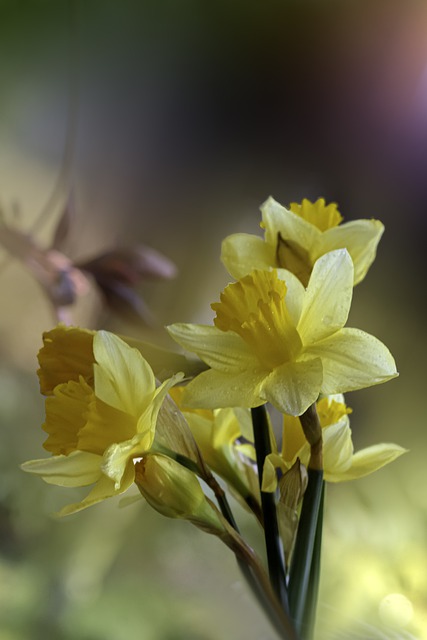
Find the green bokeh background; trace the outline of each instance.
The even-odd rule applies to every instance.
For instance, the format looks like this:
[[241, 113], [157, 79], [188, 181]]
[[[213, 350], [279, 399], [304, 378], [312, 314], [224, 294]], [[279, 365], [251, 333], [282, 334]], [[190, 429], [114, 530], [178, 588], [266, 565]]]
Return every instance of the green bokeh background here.
[[[350, 323], [383, 339], [395, 356], [401, 376], [389, 384], [347, 395], [356, 448], [382, 441], [394, 441], [411, 450], [403, 458], [368, 479], [328, 488], [318, 638], [370, 638], [382, 627], [385, 636], [427, 638], [425, 415], [425, 268], [427, 125], [424, 79], [427, 60], [427, 12], [424, 3], [408, 1], [285, 2], [115, 1], [64, 2], [0, 1], [0, 201], [5, 221], [47, 245], [69, 190], [73, 191], [76, 214], [67, 242], [66, 254], [78, 261], [110, 247], [145, 242], [174, 259], [180, 272], [175, 282], [143, 283], [140, 290], [158, 320], [159, 330], [122, 322], [103, 308], [95, 292], [80, 301], [74, 313], [75, 323], [118, 331], [147, 339], [162, 338], [161, 325], [177, 321], [210, 322], [210, 305], [229, 278], [219, 260], [221, 238], [236, 231], [259, 232], [259, 206], [270, 194], [284, 204], [306, 197], [337, 201], [345, 218], [377, 217], [387, 228], [369, 276], [355, 291]], [[113, 501], [59, 522], [49, 515], [76, 496], [21, 473], [19, 463], [42, 455], [44, 409], [35, 373], [42, 332], [54, 324], [49, 304], [28, 271], [4, 252], [0, 276], [0, 640], [51, 638], [69, 640], [164, 640], [271, 639], [275, 636], [242, 581], [232, 556], [219, 542], [184, 523], [166, 520], [140, 504], [121, 509]], [[410, 599], [415, 613], [407, 625], [386, 630], [378, 612], [382, 599], [393, 592]], [[74, 151], [63, 189], [39, 229], [32, 230], [61, 173], [68, 135]], [[260, 544], [259, 532], [246, 514], [236, 511], [251, 543]]]

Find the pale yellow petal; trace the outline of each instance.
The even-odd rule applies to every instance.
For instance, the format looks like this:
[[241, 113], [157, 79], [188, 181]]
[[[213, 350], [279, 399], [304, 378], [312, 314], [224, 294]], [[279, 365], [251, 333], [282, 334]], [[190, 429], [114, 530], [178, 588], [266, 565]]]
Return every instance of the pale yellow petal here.
[[227, 270], [235, 279], [239, 279], [250, 273], [253, 269], [268, 270], [277, 266], [275, 254], [275, 249], [260, 237], [254, 235], [243, 233], [238, 233], [229, 236], [222, 242], [221, 259]]
[[253, 441], [253, 427], [251, 413], [247, 408], [240, 408], [236, 407], [233, 410], [239, 425], [241, 435], [248, 441], [251, 442]]
[[78, 449], [95, 453], [102, 456], [104, 452], [111, 444], [130, 439], [135, 435], [137, 422], [135, 417], [129, 414], [119, 410], [96, 398], [90, 403], [86, 416], [86, 422], [83, 428], [80, 430], [77, 445]]
[[287, 289], [285, 297], [285, 302], [291, 318], [294, 325], [297, 326], [300, 318], [305, 297], [305, 288], [297, 277], [291, 272], [285, 269], [280, 269], [277, 269], [278, 278], [285, 281]]
[[88, 495], [80, 502], [68, 505], [62, 508], [56, 516], [61, 517], [72, 514], [94, 505], [104, 500], [120, 494], [127, 490], [133, 483], [135, 476], [134, 466], [131, 462], [127, 467], [120, 486], [116, 488], [113, 480], [102, 474], [99, 480], [94, 486]]
[[322, 236], [319, 246], [319, 255], [340, 248], [346, 248], [349, 252], [352, 258], [354, 265], [354, 284], [359, 283], [365, 276], [369, 268], [375, 259], [377, 246], [384, 231], [384, 226], [379, 220], [356, 220], [338, 226], [325, 232]]
[[272, 453], [266, 456], [264, 463], [263, 469], [262, 484], [262, 492], [274, 492], [277, 488], [278, 483], [276, 470], [279, 469], [283, 472], [287, 471], [288, 467], [282, 458], [279, 454]]
[[349, 468], [341, 473], [335, 473], [328, 479], [332, 482], [340, 482], [359, 478], [370, 474], [393, 461], [400, 456], [408, 451], [396, 444], [383, 443], [371, 446], [361, 450], [354, 454]]
[[53, 456], [51, 458], [28, 461], [20, 466], [24, 471], [41, 476], [48, 483], [68, 487], [73, 487], [86, 486], [95, 482], [100, 478], [101, 474], [100, 466], [102, 461], [101, 457], [95, 454], [80, 451], [76, 451], [67, 456], [63, 455]]
[[261, 397], [270, 402], [280, 411], [294, 416], [302, 414], [311, 404], [317, 400], [322, 382], [322, 361], [318, 358], [314, 358], [303, 362], [289, 362], [276, 368], [265, 380], [260, 393]]
[[323, 451], [324, 473], [325, 480], [330, 481], [332, 476], [346, 471], [352, 465], [353, 445], [351, 435], [351, 431], [348, 425], [348, 421], [339, 421], [341, 422], [326, 428], [322, 430], [323, 440]]
[[213, 420], [199, 414], [196, 411], [192, 412], [190, 411], [185, 413], [186, 418], [190, 429], [204, 458], [209, 466], [211, 466], [212, 444]]
[[187, 385], [184, 395], [184, 403], [190, 407], [213, 409], [227, 407], [255, 407], [265, 403], [265, 399], [260, 396], [260, 388], [268, 373], [262, 370], [255, 370], [250, 368], [241, 372], [231, 374], [213, 370], [209, 370], [201, 374]]
[[152, 370], [139, 351], [130, 347], [123, 341], [113, 334], [103, 331], [99, 331], [94, 338], [94, 353], [97, 364], [95, 368], [95, 391], [97, 396], [107, 404], [134, 416], [139, 416], [151, 400], [155, 387], [155, 379]]
[[215, 449], [219, 449], [222, 447], [233, 444], [235, 440], [241, 436], [241, 430], [239, 422], [237, 419], [234, 409], [230, 408], [225, 408], [215, 412], [215, 418], [212, 433], [212, 444]]
[[178, 374], [173, 378], [165, 382], [158, 388], [152, 401], [140, 417], [137, 424], [135, 425], [137, 433], [128, 440], [117, 440], [108, 447], [104, 454], [104, 461], [102, 467], [103, 472], [109, 477], [115, 481], [115, 487], [118, 488], [122, 480], [123, 475], [130, 460], [140, 457], [149, 451], [154, 441], [157, 417], [161, 406], [167, 394], [170, 387], [176, 382], [182, 379], [182, 374]]
[[371, 386], [385, 382], [397, 376], [395, 362], [391, 354], [385, 345], [373, 336], [357, 329], [344, 328], [328, 338], [310, 347], [306, 351], [307, 357], [319, 356], [322, 360], [323, 368], [323, 381], [321, 387], [321, 392], [326, 395], [337, 393], [342, 393]]
[[299, 322], [297, 328], [304, 346], [310, 345], [329, 336], [345, 325], [351, 305], [353, 286], [353, 264], [349, 254], [344, 248], [327, 254], [318, 259], [314, 266], [306, 292]]
[[289, 463], [291, 463], [295, 460], [300, 449], [305, 445], [306, 441], [299, 417], [286, 414], [283, 417], [282, 444], [282, 458]]
[[265, 228], [265, 238], [267, 243], [273, 247], [277, 247], [278, 233], [285, 241], [290, 241], [305, 249], [308, 253], [311, 256], [321, 236], [319, 229], [302, 218], [281, 205], [271, 197], [261, 206], [263, 225]]
[[145, 454], [150, 449], [153, 439], [152, 434], [149, 432], [136, 434], [131, 440], [112, 444], [106, 451], [103, 456], [102, 469], [103, 473], [114, 481], [114, 488], [117, 489], [120, 487], [125, 470], [134, 458], [138, 458]]
[[193, 324], [177, 323], [167, 327], [168, 331], [174, 340], [186, 349], [195, 353], [211, 367], [227, 372], [237, 372], [253, 366], [255, 361], [252, 352], [240, 336], [231, 331], [225, 332], [213, 326]]
[[173, 386], [182, 381], [184, 374], [180, 372], [178, 373], [162, 383], [155, 391], [151, 402], [139, 418], [137, 425], [137, 432], [140, 433], [144, 432], [150, 429], [154, 432], [157, 419], [160, 410], [166, 397]]

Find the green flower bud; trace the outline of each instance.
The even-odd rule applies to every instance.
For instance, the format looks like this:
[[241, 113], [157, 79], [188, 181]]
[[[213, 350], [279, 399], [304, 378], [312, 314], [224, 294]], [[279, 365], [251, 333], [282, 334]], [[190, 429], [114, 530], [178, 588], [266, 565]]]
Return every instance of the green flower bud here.
[[166, 517], [186, 519], [205, 531], [218, 535], [225, 531], [218, 512], [206, 497], [195, 474], [171, 458], [163, 455], [149, 453], [135, 464], [135, 481], [142, 495], [153, 508]]

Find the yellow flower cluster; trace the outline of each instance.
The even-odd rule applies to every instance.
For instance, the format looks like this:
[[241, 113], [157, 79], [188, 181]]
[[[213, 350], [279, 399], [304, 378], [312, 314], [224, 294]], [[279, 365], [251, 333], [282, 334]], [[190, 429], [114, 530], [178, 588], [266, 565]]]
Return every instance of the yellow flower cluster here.
[[[273, 443], [273, 452], [265, 461], [263, 490], [272, 491], [277, 487], [277, 470], [288, 471], [297, 459], [307, 466], [310, 453], [299, 418], [316, 402], [322, 429], [325, 478], [333, 482], [359, 477], [382, 467], [404, 451], [396, 445], [376, 445], [354, 454], [347, 410], [342, 397], [333, 395], [382, 383], [397, 375], [394, 359], [383, 343], [361, 330], [346, 327], [354, 285], [362, 280], [373, 261], [384, 226], [376, 220], [361, 220], [343, 224], [337, 205], [305, 200], [286, 209], [271, 198], [261, 207], [264, 238], [240, 233], [224, 239], [221, 258], [236, 282], [229, 284], [212, 307], [215, 313], [214, 326], [179, 323], [167, 327], [174, 340], [200, 359], [195, 367], [197, 374], [185, 387], [173, 388], [185, 375], [178, 372], [160, 385], [144, 355], [144, 346], [135, 349], [113, 334], [59, 326], [46, 334], [39, 356], [41, 392], [46, 395], [45, 448], [53, 456], [24, 463], [24, 470], [41, 476], [46, 482], [70, 487], [93, 486], [82, 501], [63, 508], [61, 514], [69, 514], [124, 491], [136, 482], [145, 498], [162, 513], [197, 520], [217, 518], [206, 504], [185, 450], [174, 450], [174, 442], [189, 437], [176, 435], [187, 420], [196, 443], [193, 448], [193, 464], [207, 467], [223, 478], [232, 490], [252, 505], [259, 501], [250, 409], [269, 402], [284, 415], [282, 451]], [[169, 392], [176, 401], [166, 439], [157, 438], [159, 417]], [[182, 504], [176, 488], [187, 496]], [[171, 362], [178, 362], [176, 353]]]

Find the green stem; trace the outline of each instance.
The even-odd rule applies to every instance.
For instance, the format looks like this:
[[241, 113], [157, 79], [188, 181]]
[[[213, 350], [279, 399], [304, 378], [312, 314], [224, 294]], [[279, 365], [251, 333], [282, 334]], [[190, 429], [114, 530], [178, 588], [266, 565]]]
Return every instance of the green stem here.
[[253, 551], [247, 544], [242, 541], [237, 545], [231, 543], [229, 545], [233, 550], [238, 558], [242, 560], [245, 565], [253, 571], [253, 575], [256, 580], [262, 595], [270, 611], [270, 618], [275, 624], [276, 629], [283, 640], [299, 640], [288, 612], [283, 610], [282, 606], [273, 590], [267, 575]]
[[[269, 620], [281, 637], [287, 640], [296, 640], [290, 620], [283, 612], [274, 592], [273, 592], [266, 576], [261, 569], [252, 551], [247, 546], [242, 554], [242, 546], [233, 547], [238, 566], [256, 598], [260, 603]], [[203, 464], [203, 479], [213, 491], [223, 516], [238, 535], [239, 530], [225, 493], [208, 468]], [[156, 451], [168, 455], [187, 468], [197, 474], [201, 475], [200, 466], [185, 456], [172, 451], [161, 445], [156, 445]]]
[[[247, 550], [242, 554], [241, 548], [234, 550], [238, 566], [256, 598], [261, 605], [266, 615], [276, 630], [282, 638], [287, 639], [295, 638], [291, 623], [288, 617], [283, 614], [280, 604], [275, 594], [272, 590], [267, 578], [260, 570], [258, 564], [252, 551]], [[211, 482], [211, 487], [214, 492], [222, 514], [227, 521], [238, 534], [239, 530], [229, 505], [226, 495], [216, 481], [214, 481], [217, 485], [218, 491]]]
[[320, 538], [317, 532], [323, 486], [323, 470], [308, 468], [308, 485], [304, 496], [290, 571], [289, 584], [289, 604], [291, 615], [295, 623], [297, 632], [301, 633], [305, 622], [306, 607], [309, 600], [314, 601], [314, 592], [309, 599], [309, 594], [312, 589], [310, 585], [314, 554], [316, 536], [318, 541], [318, 553], [320, 553]]
[[309, 581], [309, 585], [304, 613], [304, 626], [302, 636], [302, 640], [312, 640], [314, 632], [320, 575], [322, 534], [323, 524], [324, 499], [325, 491], [325, 483], [323, 482], [320, 505], [313, 551], [313, 555]]
[[279, 531], [274, 493], [266, 492], [262, 492], [262, 482], [264, 462], [267, 455], [271, 454], [270, 430], [265, 405], [251, 409], [254, 435], [254, 440], [258, 470], [264, 526], [265, 539], [269, 574], [272, 586], [284, 610], [288, 612], [288, 596], [286, 586], [286, 575], [283, 552]]

